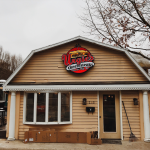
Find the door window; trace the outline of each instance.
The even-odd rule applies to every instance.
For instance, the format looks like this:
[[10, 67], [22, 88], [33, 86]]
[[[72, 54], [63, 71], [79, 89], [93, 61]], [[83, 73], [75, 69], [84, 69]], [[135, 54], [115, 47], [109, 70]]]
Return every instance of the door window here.
[[107, 94], [108, 95], [103, 95], [103, 120], [104, 118], [103, 122], [104, 120], [103, 126], [104, 124], [104, 132], [116, 132], [116, 122], [115, 107], [115, 95], [111, 95]]

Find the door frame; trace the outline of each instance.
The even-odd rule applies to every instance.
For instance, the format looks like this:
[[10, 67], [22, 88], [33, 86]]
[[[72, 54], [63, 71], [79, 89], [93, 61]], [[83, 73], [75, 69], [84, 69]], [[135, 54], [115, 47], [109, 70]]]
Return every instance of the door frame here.
[[[123, 132], [122, 119], [122, 100], [121, 91], [117, 91], [119, 92], [119, 103], [120, 109], [119, 107], [120, 111], [120, 135], [122, 141], [123, 139]], [[99, 103], [100, 99], [99, 98], [100, 92], [105, 92], [103, 91], [97, 91], [97, 97], [98, 111], [98, 138], [102, 138], [100, 136], [100, 124], [99, 111], [100, 111], [99, 107]]]

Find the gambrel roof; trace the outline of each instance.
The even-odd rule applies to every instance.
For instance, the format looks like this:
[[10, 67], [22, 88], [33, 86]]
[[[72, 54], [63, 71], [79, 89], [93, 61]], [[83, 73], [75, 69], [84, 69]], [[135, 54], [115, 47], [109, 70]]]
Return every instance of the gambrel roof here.
[[51, 48], [55, 48], [53, 47], [59, 46], [63, 44], [64, 44], [77, 40], [81, 40], [91, 43], [101, 46], [112, 49], [113, 50], [124, 52], [126, 55], [133, 63], [139, 70], [143, 75], [143, 77], [144, 75], [149, 82], [150, 80], [150, 78], [144, 70], [135, 60], [126, 49], [118, 48], [120, 47], [115, 47], [111, 45], [105, 44], [94, 40], [79, 36], [72, 38], [58, 43], [54, 44], [44, 47], [34, 50], [31, 51], [31, 52], [23, 62], [11, 75], [7, 80], [3, 87], [4, 87], [4, 90], [9, 88], [5, 88], [9, 86], [8, 83], [9, 85], [9, 83], [16, 75], [24, 66], [34, 54], [48, 49]]

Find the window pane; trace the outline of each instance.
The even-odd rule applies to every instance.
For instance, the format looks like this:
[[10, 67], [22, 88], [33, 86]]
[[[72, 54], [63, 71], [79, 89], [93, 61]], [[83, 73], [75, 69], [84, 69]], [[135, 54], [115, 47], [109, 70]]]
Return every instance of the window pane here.
[[49, 110], [48, 121], [51, 122], [57, 122], [58, 120], [58, 93], [49, 93]]
[[115, 95], [103, 95], [103, 110], [104, 126], [104, 132], [116, 132], [116, 124], [115, 109]]
[[46, 93], [37, 93], [37, 122], [45, 122], [45, 109], [46, 97]]
[[61, 93], [61, 122], [68, 121], [70, 121], [70, 93]]
[[34, 93], [27, 93], [26, 106], [26, 122], [33, 122], [33, 118], [34, 106]]

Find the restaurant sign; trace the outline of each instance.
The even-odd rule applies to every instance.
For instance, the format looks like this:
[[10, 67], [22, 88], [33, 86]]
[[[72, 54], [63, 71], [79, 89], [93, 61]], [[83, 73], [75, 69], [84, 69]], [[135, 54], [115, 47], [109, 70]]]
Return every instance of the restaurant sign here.
[[75, 73], [81, 73], [85, 72], [90, 68], [94, 66], [93, 59], [94, 61], [94, 58], [88, 50], [82, 47], [78, 44], [75, 48], [73, 48], [66, 53], [68, 54], [64, 54], [62, 55], [62, 59], [64, 62], [65, 67], [66, 65], [66, 70], [71, 71]]

